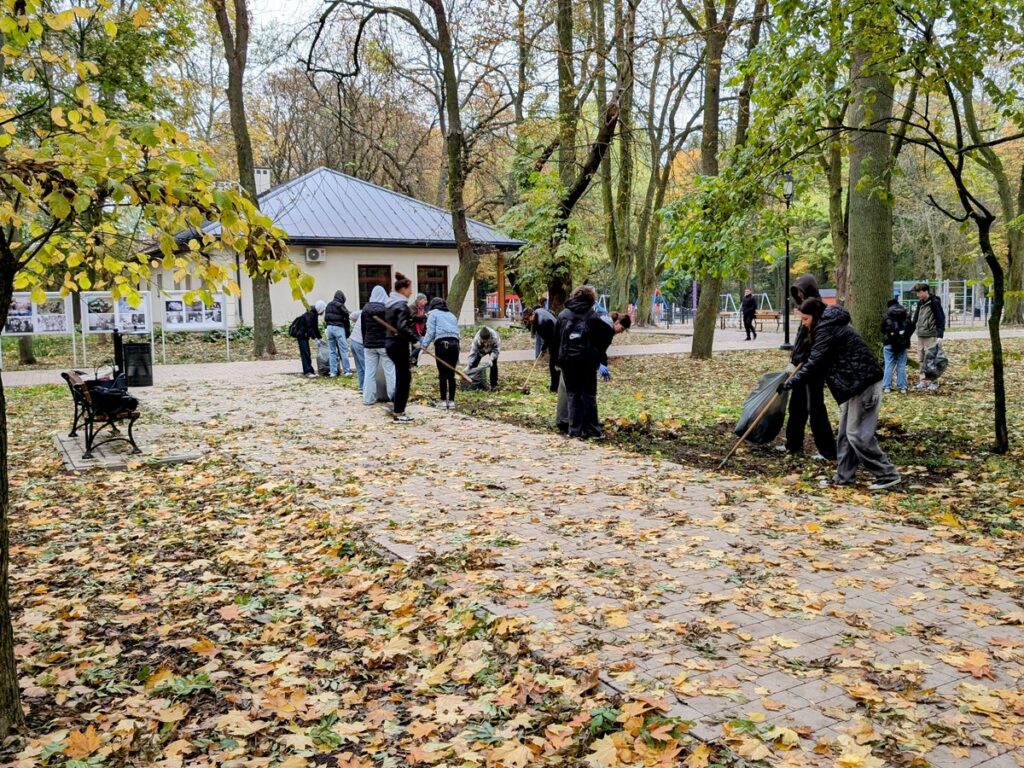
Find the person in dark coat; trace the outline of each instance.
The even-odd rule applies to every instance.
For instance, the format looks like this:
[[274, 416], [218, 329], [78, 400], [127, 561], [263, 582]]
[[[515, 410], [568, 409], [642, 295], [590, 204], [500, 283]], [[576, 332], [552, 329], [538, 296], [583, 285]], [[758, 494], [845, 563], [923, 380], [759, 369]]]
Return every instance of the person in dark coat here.
[[811, 339], [811, 347], [802, 368], [780, 386], [782, 390], [797, 390], [809, 380], [823, 380], [841, 409], [837, 447], [838, 451], [836, 472], [832, 482], [836, 485], [853, 484], [858, 466], [862, 465], [875, 476], [875, 483], [870, 486], [870, 490], [884, 490], [900, 483], [899, 473], [880, 447], [875, 434], [882, 397], [882, 383], [883, 371], [876, 356], [850, 324], [850, 314], [844, 309], [836, 306], [828, 307], [818, 298], [805, 300], [799, 307], [802, 326], [807, 329]]
[[[835, 438], [824, 399], [824, 383], [813, 378], [802, 377], [805, 386], [793, 390], [789, 403], [785, 443], [776, 449], [794, 454], [803, 454], [805, 429], [809, 420], [816, 448], [821, 457], [827, 460], [835, 460], [837, 455]], [[800, 277], [789, 290], [795, 307], [799, 307], [807, 298], [821, 298], [814, 275], [807, 274]], [[806, 360], [810, 352], [810, 334], [802, 324], [796, 335], [790, 360], [793, 365], [799, 365]]]
[[558, 392], [560, 373], [556, 366], [553, 353], [556, 319], [554, 315], [544, 307], [525, 309], [522, 318], [523, 325], [530, 331], [535, 340], [535, 358], [539, 358], [544, 352], [548, 352], [549, 378], [549, 391]]
[[395, 367], [385, 351], [386, 333], [385, 327], [376, 318], [384, 321], [388, 294], [384, 287], [378, 285], [373, 288], [368, 301], [361, 310], [359, 318], [364, 350], [364, 371], [363, 400], [365, 405], [373, 405], [378, 401], [377, 384], [377, 367], [383, 368], [386, 382], [386, 394], [388, 399], [393, 399], [395, 388]]
[[901, 305], [898, 299], [894, 297], [888, 301], [886, 315], [882, 322], [884, 370], [883, 381], [883, 393], [891, 392], [893, 374], [896, 373], [896, 385], [901, 393], [906, 393], [908, 387], [907, 372], [907, 364], [910, 341], [915, 329], [914, 323], [910, 319], [906, 308]]
[[754, 324], [757, 306], [757, 301], [750, 289], [745, 289], [745, 294], [741, 302], [740, 308], [746, 334], [746, 340], [750, 341], [752, 337], [756, 340], [757, 334]]
[[919, 375], [919, 383], [915, 389], [937, 391], [939, 386], [937, 381], [927, 382], [925, 359], [928, 351], [937, 345], [944, 335], [946, 318], [940, 297], [932, 293], [929, 284], [921, 282], [915, 285], [914, 290], [918, 298], [913, 320], [918, 339], [917, 349], [920, 366]]
[[346, 298], [342, 290], [335, 291], [333, 300], [326, 305], [325, 314], [326, 333], [329, 355], [330, 377], [337, 377], [339, 370], [339, 358], [345, 376], [351, 376], [352, 373], [348, 355], [348, 339], [351, 334], [350, 313], [346, 305]]
[[296, 336], [304, 375], [308, 378], [316, 378], [317, 375], [313, 367], [309, 341], [312, 339], [321, 340], [321, 333], [319, 327], [319, 316], [325, 311], [326, 303], [322, 301], [317, 301], [314, 306], [309, 307], [298, 319], [298, 332]]
[[393, 419], [397, 422], [410, 422], [413, 418], [405, 414], [411, 383], [411, 344], [419, 344], [421, 340], [414, 329], [409, 301], [411, 294], [411, 280], [396, 271], [394, 289], [385, 304], [385, 320], [393, 329], [386, 329], [385, 351], [388, 357], [395, 365], [395, 387], [393, 399]]
[[558, 338], [557, 361], [567, 393], [569, 423], [568, 434], [573, 437], [603, 437], [602, 433], [594, 428], [597, 423], [597, 374], [598, 360], [597, 345], [602, 340], [594, 338], [595, 322], [601, 322], [595, 309], [596, 293], [590, 286], [580, 286], [570, 297], [557, 319], [556, 334]]

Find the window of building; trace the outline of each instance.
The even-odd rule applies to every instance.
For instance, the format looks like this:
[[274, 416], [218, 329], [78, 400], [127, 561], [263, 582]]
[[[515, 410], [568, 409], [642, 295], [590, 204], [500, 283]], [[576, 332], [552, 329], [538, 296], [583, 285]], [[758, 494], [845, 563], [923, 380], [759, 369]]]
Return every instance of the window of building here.
[[387, 265], [358, 265], [358, 274], [359, 308], [369, 301], [370, 294], [375, 286], [381, 286], [388, 292], [391, 281], [391, 268]]
[[417, 291], [427, 296], [428, 300], [437, 297], [447, 300], [448, 294], [448, 266], [418, 266], [417, 271]]

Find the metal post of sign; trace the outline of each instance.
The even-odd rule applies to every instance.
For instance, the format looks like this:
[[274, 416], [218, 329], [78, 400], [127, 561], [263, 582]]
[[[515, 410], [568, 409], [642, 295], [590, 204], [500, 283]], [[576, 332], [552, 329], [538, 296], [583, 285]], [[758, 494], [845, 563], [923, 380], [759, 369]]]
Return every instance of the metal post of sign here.
[[86, 333], [87, 319], [87, 315], [84, 297], [84, 294], [81, 298], [81, 317], [82, 349], [83, 368], [88, 368], [87, 349], [87, 337]]
[[166, 357], [166, 321], [163, 321], [161, 327], [162, 351], [162, 362], [165, 366], [167, 364]]
[[230, 329], [225, 325], [226, 350], [227, 356], [227, 361], [231, 363], [230, 331]]

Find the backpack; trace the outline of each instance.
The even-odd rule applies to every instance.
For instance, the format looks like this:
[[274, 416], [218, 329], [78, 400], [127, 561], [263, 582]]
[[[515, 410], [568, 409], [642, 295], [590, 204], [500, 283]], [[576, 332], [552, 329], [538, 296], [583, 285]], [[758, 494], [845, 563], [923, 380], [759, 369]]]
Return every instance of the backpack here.
[[296, 339], [306, 338], [306, 334], [304, 320], [304, 315], [300, 315], [293, 320], [289, 327], [288, 332], [289, 336]]
[[589, 353], [589, 315], [579, 315], [575, 313], [569, 317], [562, 330], [559, 342], [558, 358], [568, 360], [584, 358]]
[[908, 317], [904, 315], [898, 320], [890, 318], [885, 336], [884, 343], [892, 348], [894, 352], [901, 352], [910, 347], [910, 338], [912, 331]]

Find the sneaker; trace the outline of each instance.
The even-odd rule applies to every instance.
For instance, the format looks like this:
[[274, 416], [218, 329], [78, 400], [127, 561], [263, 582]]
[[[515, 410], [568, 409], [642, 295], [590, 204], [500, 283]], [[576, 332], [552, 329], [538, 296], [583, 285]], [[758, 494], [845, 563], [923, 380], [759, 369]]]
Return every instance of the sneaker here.
[[448, 405], [447, 401], [439, 401], [436, 406], [437, 409], [448, 409]]
[[823, 489], [832, 488], [848, 487], [853, 485], [853, 483], [849, 483], [839, 482], [834, 476], [833, 478], [825, 479], [819, 481], [818, 486]]
[[932, 382], [927, 385], [927, 391], [932, 392], [936, 392], [939, 390], [939, 386], [937, 382]]
[[815, 461], [824, 461], [829, 460], [819, 452], [817, 452], [811, 456], [811, 459]]
[[447, 401], [447, 408], [450, 410], [454, 410], [456, 407], [455, 401]]
[[922, 391], [926, 389], [927, 387], [927, 383], [923, 381], [920, 381], [915, 387], [916, 390]]
[[907, 394], [907, 388], [901, 388], [900, 390], [899, 388], [899, 393], [903, 395]]
[[891, 388], [884, 388], [883, 390], [883, 394], [891, 394], [892, 391]]
[[888, 480], [878, 480], [874, 483], [868, 486], [868, 490], [877, 491], [885, 490], [896, 486], [901, 483], [901, 478], [899, 476]]
[[393, 417], [393, 421], [403, 423], [405, 423], [413, 421], [413, 417], [407, 415], [403, 413], [404, 414], [395, 414]]
[[313, 373], [309, 373], [305, 374], [305, 377], [309, 379], [313, 379], [317, 378], [317, 374]]
[[787, 448], [784, 444], [780, 444], [773, 447], [776, 452], [782, 453], [786, 453], [788, 449]]
[[350, 377], [354, 374], [353, 373], [352, 371], [345, 371], [343, 376]]
[[335, 378], [339, 375], [336, 373], [330, 373], [329, 376], [331, 378]]

